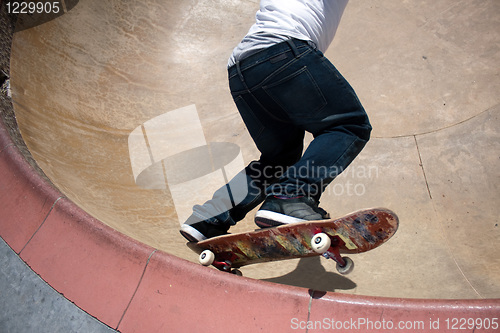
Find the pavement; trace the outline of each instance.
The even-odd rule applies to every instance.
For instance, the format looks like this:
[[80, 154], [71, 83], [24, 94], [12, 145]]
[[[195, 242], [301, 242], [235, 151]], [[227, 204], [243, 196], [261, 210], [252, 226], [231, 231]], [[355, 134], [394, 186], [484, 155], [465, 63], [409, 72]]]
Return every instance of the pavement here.
[[[256, 265], [241, 269], [246, 277], [291, 286], [354, 295], [419, 299], [500, 299], [500, 229], [499, 225], [500, 91], [500, 2], [493, 0], [439, 0], [428, 6], [412, 1], [398, 2], [383, 0], [366, 3], [350, 0], [334, 42], [326, 54], [355, 89], [373, 124], [372, 139], [353, 164], [327, 190], [320, 204], [336, 217], [364, 207], [384, 206], [398, 213], [401, 225], [396, 236], [380, 249], [355, 256], [356, 269], [350, 276], [338, 276], [332, 263], [317, 258]], [[179, 195], [186, 183], [178, 189], [168, 176], [155, 183], [146, 177], [156, 176], [162, 160], [199, 145], [220, 142], [239, 147], [233, 165], [243, 165], [259, 157], [228, 93], [226, 67], [228, 55], [251, 25], [259, 2], [238, 0], [155, 3], [87, 0], [77, 3], [67, 13], [38, 26], [17, 31], [13, 37], [10, 68], [10, 90], [19, 129], [32, 156], [48, 178], [72, 202], [113, 229], [148, 246], [196, 263], [197, 259], [177, 231], [187, 209], [180, 202], [204, 202], [217, 184], [209, 181], [186, 198]], [[112, 330], [63, 298], [28, 268], [5, 243], [1, 243], [2, 258], [2, 298], [12, 300], [13, 306], [1, 302], [0, 329], [9, 332], [32, 332], [31, 321], [22, 321], [23, 315], [47, 326], [44, 331], [108, 331]], [[251, 213], [231, 231], [253, 230]], [[168, 127], [173, 118], [186, 127]], [[175, 119], [180, 113], [190, 116]]]
[[1, 260], [0, 281], [2, 288], [0, 295], [0, 331], [4, 333], [39, 332], [52, 332], [57, 333], [80, 332], [110, 333], [115, 331], [91, 316], [76, 306], [51, 287], [30, 269], [4, 241], [0, 239], [0, 256]]

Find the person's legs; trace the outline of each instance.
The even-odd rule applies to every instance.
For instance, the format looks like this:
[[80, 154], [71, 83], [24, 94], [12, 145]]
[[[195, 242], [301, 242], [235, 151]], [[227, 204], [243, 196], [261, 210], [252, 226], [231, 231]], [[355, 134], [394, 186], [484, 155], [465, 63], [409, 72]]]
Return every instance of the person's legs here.
[[[329, 61], [305, 42], [295, 40], [290, 43], [282, 43], [251, 56], [229, 69], [229, 83], [234, 100], [249, 132], [261, 154], [260, 160], [253, 162], [240, 174], [227, 185], [217, 191], [211, 200], [202, 205], [194, 207], [193, 215], [182, 228], [181, 233], [190, 240], [198, 240], [226, 233], [229, 227], [240, 220], [267, 197], [266, 201], [257, 214], [256, 223], [263, 227], [302, 220], [309, 220], [327, 218], [327, 213], [317, 207], [321, 195], [328, 184], [349, 165], [368, 141], [371, 129], [367, 116], [352, 88]], [[232, 188], [231, 183], [248, 188], [247, 196], [237, 203], [221, 199], [228, 196], [219, 194]], [[305, 131], [311, 132], [315, 138], [301, 158]], [[188, 234], [194, 229], [208, 229], [214, 232], [202, 230], [202, 234], [190, 239]]]

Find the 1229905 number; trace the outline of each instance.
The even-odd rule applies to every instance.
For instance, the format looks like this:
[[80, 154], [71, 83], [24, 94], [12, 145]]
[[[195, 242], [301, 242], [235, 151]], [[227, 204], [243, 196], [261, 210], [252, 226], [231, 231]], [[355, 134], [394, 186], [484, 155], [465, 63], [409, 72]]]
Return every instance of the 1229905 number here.
[[58, 14], [61, 10], [59, 1], [51, 2], [27, 2], [23, 1], [19, 2], [9, 2], [6, 4], [7, 8], [7, 12], [10, 14]]
[[445, 320], [448, 330], [471, 330], [475, 329], [484, 330], [492, 330], [496, 331], [499, 327], [499, 318], [449, 318]]

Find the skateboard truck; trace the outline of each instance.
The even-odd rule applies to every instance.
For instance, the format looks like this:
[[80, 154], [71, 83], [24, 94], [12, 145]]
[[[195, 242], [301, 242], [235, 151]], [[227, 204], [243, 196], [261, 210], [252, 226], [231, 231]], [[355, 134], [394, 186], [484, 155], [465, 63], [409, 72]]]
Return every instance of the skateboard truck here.
[[337, 235], [335, 236], [331, 236], [325, 233], [320, 229], [315, 230], [315, 234], [311, 240], [311, 248], [317, 253], [321, 254], [327, 259], [332, 259], [337, 263], [336, 267], [338, 272], [343, 275], [349, 274], [353, 270], [354, 266], [354, 262], [348, 257], [342, 257], [340, 253], [340, 247], [346, 243]]
[[222, 271], [229, 272], [238, 275], [242, 275], [238, 269], [232, 269], [232, 263], [236, 258], [236, 254], [228, 252], [219, 254], [217, 260], [216, 259], [215, 255], [212, 251], [208, 250], [204, 250], [199, 257], [199, 262], [204, 266], [208, 266], [212, 265], [218, 269]]

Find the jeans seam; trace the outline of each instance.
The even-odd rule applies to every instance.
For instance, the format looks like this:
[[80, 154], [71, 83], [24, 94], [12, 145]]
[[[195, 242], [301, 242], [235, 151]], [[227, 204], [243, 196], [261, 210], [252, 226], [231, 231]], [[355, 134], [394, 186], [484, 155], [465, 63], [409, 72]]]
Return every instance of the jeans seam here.
[[[251, 114], [251, 115], [254, 119], [259, 125], [259, 127], [260, 127], [258, 131], [255, 135], [256, 137], [255, 139], [259, 138], [262, 134], [265, 129], [265, 127], [259, 119], [255, 114], [253, 110], [248, 106], [248, 104], [243, 97], [242, 94], [234, 98], [235, 104], [237, 100], [241, 100], [245, 105], [246, 106], [246, 110], [245, 111]], [[255, 101], [260, 104], [258, 105], [262, 107], [263, 107], [257, 100]], [[248, 93], [249, 95], [253, 97], [254, 96], [250, 93]], [[254, 99], [256, 99], [255, 96]]]
[[[278, 53], [270, 55], [264, 56], [255, 60], [252, 63], [245, 66], [241, 67], [242, 72], [269, 60], [275, 57], [289, 52], [293, 54], [292, 48], [288, 48]], [[303, 52], [299, 53], [297, 57], [294, 56], [294, 59], [298, 59], [302, 57], [309, 52], [314, 51], [314, 49], [309, 45], [301, 45], [297, 48], [300, 52], [304, 48]], [[228, 77], [231, 79], [238, 75], [238, 73], [236, 73]], [[243, 59], [239, 61], [245, 61], [245, 59]]]
[[[335, 162], [331, 164], [334, 165], [338, 165], [339, 163], [339, 161], [341, 161], [345, 160], [345, 156], [348, 151], [350, 151], [353, 146], [359, 141], [362, 141], [359, 143], [364, 143], [365, 146], [367, 142], [367, 141], [360, 138], [356, 136], [351, 143], [342, 153], [337, 160], [333, 161]], [[341, 174], [339, 172], [334, 178], [333, 176], [332, 181], [339, 175]], [[325, 188], [326, 186], [325, 187], [322, 183], [322, 188]], [[343, 171], [346, 169], [342, 170]]]
[[[313, 51], [310, 49], [302, 53], [301, 56], [293, 59], [284, 65], [274, 71], [270, 74], [255, 87], [261, 88], [265, 86], [267, 81], [272, 77], [277, 75], [278, 74], [279, 74], [297, 62], [304, 56]], [[305, 67], [307, 70], [307, 66], [302, 67], [299, 71], [304, 69]]]
[[[312, 52], [313, 52], [312, 48], [308, 48], [307, 50], [302, 53], [301, 53], [300, 57], [296, 58], [295, 57], [291, 60], [282, 66], [278, 68], [271, 73], [261, 81], [257, 84], [247, 90], [243, 90], [232, 92], [234, 96], [235, 95], [240, 95], [246, 93], [251, 93], [254, 91], [261, 89], [266, 83], [271, 78], [285, 70], [297, 62], [304, 56]], [[241, 71], [243, 72], [246, 70], [242, 68], [241, 67]], [[259, 64], [254, 64], [257, 65]]]
[[[266, 62], [275, 57], [289, 52], [293, 54], [292, 48], [288, 48], [276, 54], [266, 56], [259, 59], [256, 59], [253, 63], [248, 65], [244, 67], [242, 67], [242, 71], [246, 70], [260, 64], [264, 62]], [[297, 58], [298, 58], [302, 57], [305, 53], [309, 51], [310, 47], [305, 45], [298, 47], [298, 50], [305, 49], [304, 51], [298, 54]]]

